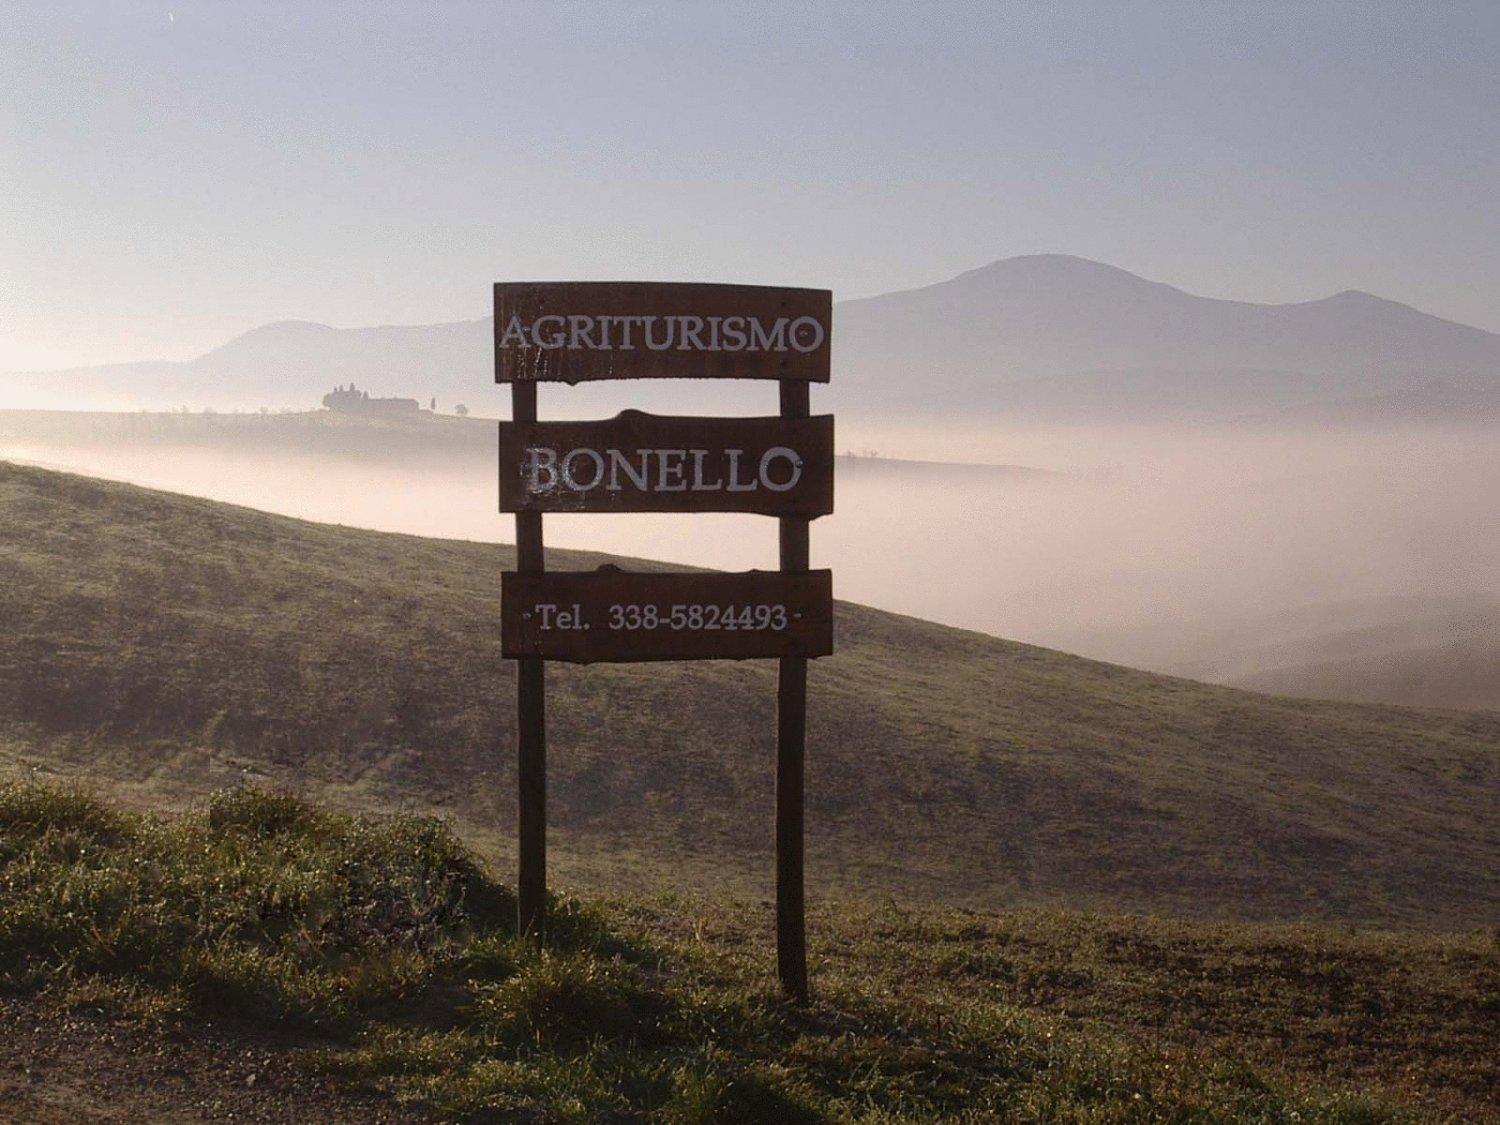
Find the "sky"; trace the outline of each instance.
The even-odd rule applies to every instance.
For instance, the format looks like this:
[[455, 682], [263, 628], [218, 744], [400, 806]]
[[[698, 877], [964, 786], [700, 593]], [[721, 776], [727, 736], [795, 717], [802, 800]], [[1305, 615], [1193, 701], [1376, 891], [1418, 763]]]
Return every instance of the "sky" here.
[[1095, 258], [1203, 295], [1270, 302], [1309, 300], [1354, 287], [1500, 332], [1500, 3], [1459, 2], [909, 3], [217, 3], [0, 4], [0, 371], [194, 356], [268, 320], [307, 319], [341, 326], [432, 322], [486, 316], [492, 280], [635, 278], [813, 285], [850, 298], [928, 284], [1012, 254], [1059, 252]]

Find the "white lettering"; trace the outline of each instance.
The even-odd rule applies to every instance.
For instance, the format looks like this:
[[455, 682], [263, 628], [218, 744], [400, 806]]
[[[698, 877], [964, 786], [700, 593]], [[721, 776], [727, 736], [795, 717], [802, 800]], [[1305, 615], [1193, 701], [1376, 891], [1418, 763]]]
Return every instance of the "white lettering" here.
[[[564, 317], [559, 315], [545, 315], [536, 319], [532, 325], [532, 339], [535, 346], [541, 348], [549, 350], [563, 347], [565, 339], [563, 329]], [[556, 335], [544, 340], [542, 334], [544, 322], [554, 322], [557, 327]]]
[[[679, 337], [678, 350], [715, 350], [711, 348], [705, 349], [700, 337], [704, 324], [703, 318], [695, 316], [684, 316], [678, 318], [679, 328]], [[689, 348], [688, 342], [690, 338], [694, 347]]]
[[800, 485], [806, 462], [794, 448], [775, 445], [765, 450], [754, 468], [745, 462], [744, 449], [637, 449], [629, 451], [580, 447], [565, 452], [551, 447], [526, 447], [524, 469], [527, 491], [536, 495], [562, 488], [579, 494], [601, 487], [614, 493], [627, 489], [642, 492], [751, 492], [762, 488], [779, 494], [791, 491]]
[[[778, 446], [768, 449], [761, 458], [759, 469], [760, 483], [769, 490], [777, 492], [785, 492], [795, 487], [802, 475], [803, 459], [792, 449]], [[787, 480], [783, 483], [775, 483], [771, 477], [770, 466], [778, 459], [784, 460], [792, 467]]]
[[724, 318], [722, 332], [723, 339], [722, 348], [727, 351], [742, 351], [746, 345], [745, 318], [737, 316]]
[[778, 318], [774, 323], [771, 333], [767, 334], [760, 319], [749, 319], [750, 350], [777, 351], [785, 351], [784, 337], [787, 323], [786, 318]]
[[655, 451], [659, 464], [658, 481], [656, 491], [686, 491], [687, 485], [684, 477], [685, 467], [682, 462], [687, 457], [687, 451], [682, 449], [664, 449]]
[[588, 316], [573, 315], [568, 317], [569, 333], [569, 348], [576, 350], [585, 346], [592, 350], [596, 350], [596, 346], [593, 341], [592, 334], [595, 318]]
[[[643, 321], [645, 333], [645, 342], [648, 350], [660, 351], [669, 349], [672, 345], [674, 318], [670, 317], [661, 318], [653, 316], [638, 318]], [[665, 337], [660, 343], [656, 342], [652, 328], [657, 320], [665, 320]]]
[[513, 337], [515, 343], [522, 347], [526, 346], [527, 340], [524, 328], [519, 317], [513, 315], [510, 320], [497, 346], [502, 349], [512, 346]]
[[802, 316], [791, 322], [788, 338], [792, 347], [800, 352], [806, 353], [816, 350], [825, 340], [825, 331], [822, 325], [816, 318], [809, 316]]
[[723, 489], [723, 480], [715, 479], [711, 485], [705, 480], [704, 467], [704, 461], [708, 454], [708, 450], [700, 449], [695, 449], [690, 451], [693, 461], [693, 476], [692, 491], [718, 491]]
[[636, 489], [646, 492], [649, 488], [648, 483], [649, 461], [652, 450], [637, 450], [640, 460], [639, 473], [625, 457], [619, 449], [608, 449], [607, 453], [609, 458], [610, 471], [608, 491], [620, 491], [619, 474], [622, 470]]
[[[556, 449], [541, 447], [527, 447], [526, 452], [528, 457], [527, 478], [529, 491], [534, 494], [547, 492], [556, 487], [558, 478], [556, 466], [557, 454]], [[544, 473], [547, 476], [543, 484]]]
[[819, 349], [827, 339], [827, 328], [815, 317], [777, 318], [768, 323], [757, 318], [738, 316], [704, 318], [694, 315], [643, 316], [625, 315], [598, 316], [549, 314], [537, 317], [528, 327], [517, 315], [510, 318], [496, 345], [501, 348], [534, 346], [545, 350], [635, 350], [639, 339], [652, 351], [743, 351], [784, 352], [789, 348], [805, 354]]
[[634, 324], [643, 318], [629, 316], [616, 316], [612, 318], [621, 329], [622, 339], [620, 350], [636, 350], [632, 341], [631, 329]]
[[727, 492], [744, 492], [756, 490], [758, 482], [754, 480], [744, 483], [739, 481], [739, 461], [744, 451], [740, 449], [730, 449], [725, 451], [728, 461], [728, 477]]
[[[591, 449], [579, 448], [568, 453], [562, 464], [562, 479], [568, 489], [579, 492], [588, 491], [598, 486], [605, 474], [604, 458], [597, 452]], [[591, 460], [595, 469], [593, 477], [586, 485], [574, 475], [573, 468], [576, 460], [581, 457]]]

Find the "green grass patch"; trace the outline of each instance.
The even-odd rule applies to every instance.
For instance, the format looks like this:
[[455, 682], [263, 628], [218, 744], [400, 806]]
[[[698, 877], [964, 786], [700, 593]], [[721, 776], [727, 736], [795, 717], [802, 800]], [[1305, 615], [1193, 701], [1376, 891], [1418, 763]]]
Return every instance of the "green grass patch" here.
[[375, 1005], [397, 1001], [424, 986], [434, 968], [457, 956], [477, 929], [502, 924], [514, 906], [509, 894], [486, 877], [472, 856], [435, 820], [417, 818], [361, 819], [318, 811], [285, 795], [246, 788], [215, 793], [198, 813], [166, 818], [123, 812], [78, 792], [24, 783], [0, 787], [0, 956], [8, 983], [76, 988], [80, 980], [118, 978], [179, 992], [204, 1008], [332, 1027]]
[[[220, 792], [191, 812], [170, 817], [126, 812], [84, 794], [27, 783], [0, 787], [0, 983], [81, 1010], [140, 1019], [274, 1026], [313, 1046], [309, 1062], [337, 1080], [381, 1091], [448, 1120], [751, 1122], [994, 1120], [1036, 1121], [1391, 1121], [1486, 1111], [1482, 1088], [1428, 1103], [1401, 1086], [1286, 1066], [1228, 1031], [1196, 1041], [1148, 1031], [1157, 988], [1121, 966], [1145, 961], [1163, 984], [1171, 956], [1198, 956], [1174, 979], [1177, 987], [1256, 964], [1245, 938], [1060, 917], [838, 910], [814, 917], [815, 1001], [792, 1006], [769, 986], [769, 962], [756, 910], [668, 898], [597, 905], [555, 899], [547, 939], [540, 944], [513, 934], [514, 899], [437, 820], [336, 815], [283, 794], [246, 788]], [[1351, 948], [1308, 938], [1301, 943], [1320, 988], [1361, 989], [1369, 972]], [[1071, 1016], [1052, 1000], [1101, 996], [1116, 988], [1119, 1012]], [[1312, 1035], [1330, 1012], [1289, 1013], [1286, 1035]], [[1239, 1018], [1227, 986], [1222, 1019]], [[1474, 948], [1447, 947], [1454, 965]]]

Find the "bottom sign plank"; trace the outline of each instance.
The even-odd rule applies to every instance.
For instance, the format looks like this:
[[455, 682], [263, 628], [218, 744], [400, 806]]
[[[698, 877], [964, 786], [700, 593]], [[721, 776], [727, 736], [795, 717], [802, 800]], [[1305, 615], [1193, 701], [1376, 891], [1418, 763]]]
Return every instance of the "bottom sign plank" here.
[[629, 573], [609, 565], [590, 572], [505, 573], [502, 577], [502, 654], [509, 658], [532, 657], [580, 663], [822, 656], [832, 653], [832, 608], [831, 571], [823, 570], [791, 574], [776, 572], [657, 574]]

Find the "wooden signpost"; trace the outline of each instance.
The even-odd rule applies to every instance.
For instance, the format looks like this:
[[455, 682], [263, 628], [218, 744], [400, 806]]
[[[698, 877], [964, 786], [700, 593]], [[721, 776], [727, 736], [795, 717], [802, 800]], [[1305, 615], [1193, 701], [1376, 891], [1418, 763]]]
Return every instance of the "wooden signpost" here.
[[[496, 380], [512, 384], [512, 421], [500, 423], [500, 508], [516, 517], [517, 570], [502, 577], [502, 653], [518, 661], [518, 927], [539, 934], [545, 919], [545, 661], [596, 662], [771, 658], [779, 659], [775, 827], [778, 974], [784, 990], [801, 1001], [807, 998], [803, 866], [803, 792], [807, 660], [832, 653], [831, 572], [809, 570], [809, 520], [833, 511], [833, 417], [810, 417], [808, 384], [830, 379], [831, 294], [824, 290], [722, 285], [588, 282], [494, 285]], [[780, 568], [778, 572], [646, 574], [606, 567], [590, 572], [546, 572], [542, 546], [543, 512], [755, 512], [780, 519]], [[632, 411], [594, 422], [538, 422], [536, 383], [636, 378], [747, 378], [779, 380], [781, 416], [761, 418], [659, 417]]]

